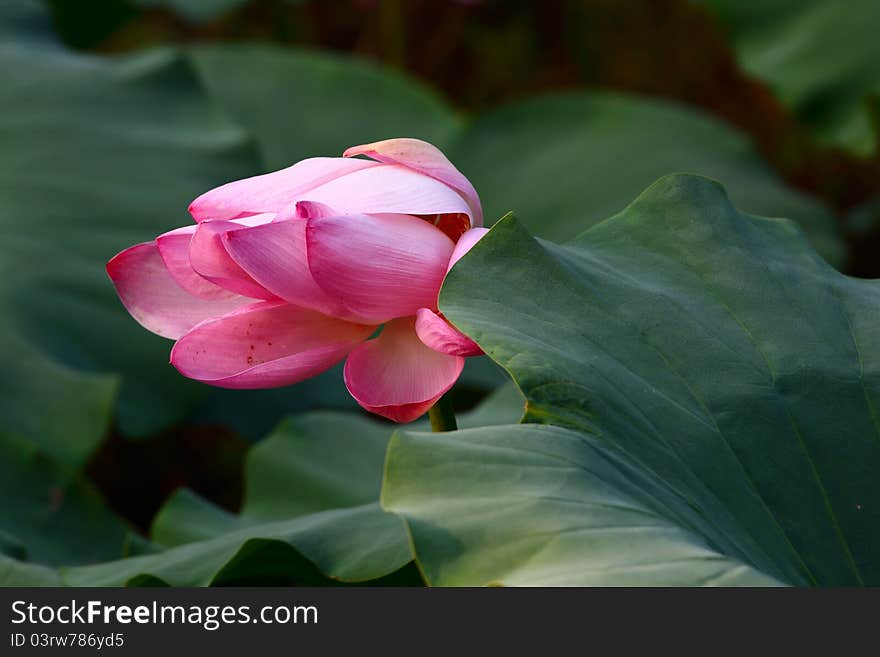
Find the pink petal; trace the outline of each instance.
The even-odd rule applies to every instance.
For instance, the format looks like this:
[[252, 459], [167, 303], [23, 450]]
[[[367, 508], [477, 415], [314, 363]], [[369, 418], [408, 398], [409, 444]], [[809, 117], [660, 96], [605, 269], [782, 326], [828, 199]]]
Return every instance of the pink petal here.
[[199, 222], [209, 219], [226, 220], [249, 214], [268, 212], [278, 212], [312, 189], [338, 177], [355, 171], [377, 167], [376, 163], [363, 160], [349, 160], [342, 158], [311, 158], [299, 162], [288, 168], [262, 175], [231, 182], [206, 192], [192, 202], [189, 209], [195, 220]]
[[306, 230], [308, 264], [315, 281], [331, 297], [340, 301], [351, 313], [378, 323], [397, 317], [412, 316], [421, 307], [436, 308], [437, 297], [454, 245], [441, 231], [429, 224], [404, 215], [352, 215], [308, 220]]
[[228, 388], [267, 388], [288, 385], [317, 375], [341, 360], [354, 346], [368, 337], [376, 328], [343, 321], [279, 301], [254, 303], [222, 317], [201, 323], [178, 340], [171, 353], [171, 363], [185, 376], [216, 386]]
[[447, 271], [451, 269], [454, 265], [459, 260], [481, 239], [490, 231], [486, 228], [478, 227], [470, 230], [463, 234], [456, 244], [453, 252], [448, 264]]
[[205, 319], [222, 315], [253, 301], [239, 296], [212, 301], [193, 296], [178, 285], [166, 267], [155, 241], [136, 245], [121, 252], [108, 262], [107, 271], [123, 304], [134, 319], [147, 329], [163, 337], [176, 339]]
[[191, 240], [197, 226], [193, 225], [173, 230], [163, 234], [156, 238], [156, 243], [165, 266], [178, 285], [191, 294], [202, 299], [213, 300], [221, 300], [240, 296], [217, 285], [198, 274], [191, 266], [189, 254]]
[[347, 388], [356, 401], [367, 410], [397, 422], [409, 422], [424, 414], [457, 380], [464, 366], [464, 358], [440, 353], [424, 345], [417, 337], [414, 328], [414, 318], [410, 317], [388, 322], [379, 336], [356, 347], [348, 356], [344, 370], [344, 377]]
[[[322, 203], [307, 201], [300, 201], [295, 204], [295, 209], [294, 213], [296, 219], [305, 219], [340, 215], [339, 212]], [[275, 219], [278, 221], [287, 218], [280, 215]]]
[[482, 213], [480, 201], [477, 193], [470, 181], [451, 163], [441, 151], [431, 144], [418, 139], [406, 138], [398, 138], [352, 147], [343, 152], [344, 157], [359, 155], [365, 155], [380, 162], [399, 164], [434, 178], [453, 188], [466, 200], [471, 211], [472, 226], [482, 226]]
[[[332, 208], [339, 214], [377, 214], [390, 213], [416, 215], [472, 214], [472, 210], [461, 196], [446, 184], [402, 166], [389, 164], [378, 164], [373, 162], [374, 166], [357, 170], [329, 181], [302, 194], [300, 199], [323, 204]], [[365, 160], [344, 160], [365, 162]]]
[[358, 319], [346, 310], [339, 301], [332, 298], [315, 282], [309, 269], [306, 253], [306, 221], [301, 219], [289, 219], [242, 230], [226, 232], [223, 236], [225, 249], [233, 260], [256, 282], [271, 293], [293, 304], [345, 319]]
[[422, 308], [417, 311], [415, 327], [416, 332], [420, 340], [429, 347], [439, 352], [451, 355], [467, 357], [472, 356], [478, 356], [484, 353], [480, 347], [472, 340], [452, 326], [445, 318], [427, 308]]
[[224, 236], [228, 233], [246, 229], [250, 225], [267, 225], [275, 215], [272, 214], [259, 215], [260, 221], [249, 220], [225, 221], [205, 221], [199, 224], [192, 238], [189, 251], [190, 264], [196, 273], [223, 288], [244, 296], [259, 299], [274, 299], [274, 295], [259, 284], [243, 269], [235, 261], [228, 252], [224, 244]]

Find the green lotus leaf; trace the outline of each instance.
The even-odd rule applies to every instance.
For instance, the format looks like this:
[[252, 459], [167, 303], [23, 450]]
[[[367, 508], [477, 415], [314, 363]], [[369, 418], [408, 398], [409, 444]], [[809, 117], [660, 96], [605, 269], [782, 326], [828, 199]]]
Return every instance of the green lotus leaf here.
[[400, 433], [389, 448], [382, 504], [406, 519], [420, 566], [430, 584], [770, 584], [837, 586], [880, 583], [880, 364], [879, 283], [842, 276], [818, 256], [791, 221], [750, 216], [735, 209], [719, 184], [701, 177], [677, 175], [661, 179], [623, 211], [562, 246], [534, 239], [512, 216], [499, 223], [451, 272], [441, 294], [441, 310], [508, 371], [526, 398], [526, 423], [557, 425], [478, 429], [440, 438]]

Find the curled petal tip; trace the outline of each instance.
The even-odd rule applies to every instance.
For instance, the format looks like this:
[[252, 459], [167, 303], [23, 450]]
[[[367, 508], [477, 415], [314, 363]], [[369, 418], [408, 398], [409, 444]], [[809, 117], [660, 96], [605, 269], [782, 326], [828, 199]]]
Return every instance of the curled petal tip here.
[[343, 152], [344, 157], [352, 157], [356, 155], [365, 155], [379, 162], [401, 165], [445, 183], [465, 199], [469, 208], [472, 226], [482, 226], [482, 210], [478, 194], [470, 182], [437, 147], [427, 142], [413, 138], [394, 138], [351, 147]]
[[349, 147], [343, 153], [343, 157], [352, 157], [358, 155], [389, 157], [396, 154], [401, 155], [408, 154], [410, 161], [416, 163], [425, 159], [424, 155], [433, 151], [442, 154], [437, 148], [428, 142], [415, 138], [399, 137]]
[[450, 355], [467, 357], [483, 355], [483, 351], [473, 340], [459, 331], [440, 315], [427, 308], [420, 308], [416, 316], [415, 330], [420, 340], [427, 346], [436, 351]]

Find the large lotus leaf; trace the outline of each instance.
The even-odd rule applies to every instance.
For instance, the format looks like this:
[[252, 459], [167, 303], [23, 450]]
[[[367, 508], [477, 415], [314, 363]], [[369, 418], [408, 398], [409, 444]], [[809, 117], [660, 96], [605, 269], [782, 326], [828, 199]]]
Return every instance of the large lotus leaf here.
[[97, 491], [79, 473], [72, 473], [61, 467], [32, 442], [16, 439], [0, 434], [0, 497], [3, 501], [3, 509], [0, 513], [0, 553], [19, 560], [51, 565], [65, 565], [86, 564], [123, 556], [127, 527], [106, 506]]
[[513, 217], [502, 221], [453, 269], [441, 294], [441, 309], [509, 372], [527, 399], [525, 421], [564, 426], [568, 431], [518, 429], [463, 432], [441, 446], [437, 440], [400, 436], [390, 448], [383, 502], [407, 519], [419, 561], [430, 582], [484, 584], [488, 582], [673, 584], [781, 582], [798, 585], [880, 584], [880, 322], [880, 284], [846, 277], [825, 264], [790, 221], [749, 216], [736, 210], [717, 183], [695, 176], [669, 176], [654, 184], [629, 207], [563, 247], [533, 239]]
[[383, 504], [406, 517], [422, 570], [429, 584], [445, 586], [490, 585], [520, 586], [581, 585], [619, 586], [624, 585], [778, 585], [776, 580], [717, 549], [700, 531], [705, 520], [680, 500], [648, 470], [614, 452], [600, 438], [561, 428], [529, 425], [469, 429], [445, 436], [404, 432], [397, 433], [391, 443]]
[[705, 5], [731, 33], [745, 70], [770, 83], [782, 101], [830, 142], [842, 145], [862, 154], [868, 154], [875, 149], [878, 137], [869, 115], [869, 105], [880, 96], [880, 41], [875, 37], [880, 30], [880, 4], [874, 0], [849, 0], [843, 3], [836, 0], [765, 0], [761, 2], [743, 2], [736, 0], [699, 0], [698, 4]]
[[820, 253], [835, 265], [844, 262], [845, 252], [832, 212], [821, 202], [784, 185], [744, 134], [701, 112], [667, 102], [611, 93], [589, 92], [530, 99], [479, 117], [458, 139], [449, 154], [478, 188], [488, 218], [496, 219], [513, 210], [533, 234], [556, 241], [568, 240], [593, 224], [623, 209], [641, 190], [662, 175], [677, 172], [695, 173], [715, 178], [727, 187], [733, 201], [747, 211], [767, 216], [789, 217], [797, 220]]

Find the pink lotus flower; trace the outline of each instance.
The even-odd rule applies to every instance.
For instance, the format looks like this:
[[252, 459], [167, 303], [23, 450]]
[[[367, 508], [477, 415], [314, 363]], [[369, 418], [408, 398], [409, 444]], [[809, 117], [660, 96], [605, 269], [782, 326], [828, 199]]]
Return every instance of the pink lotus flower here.
[[[199, 196], [188, 208], [197, 223], [162, 234], [156, 240], [124, 249], [106, 267], [125, 307], [147, 330], [175, 340], [170, 361], [184, 376], [225, 388], [264, 388], [288, 385], [319, 374], [345, 358], [344, 379], [349, 392], [363, 408], [401, 423], [422, 415], [456, 382], [466, 357], [482, 353], [476, 344], [438, 314], [437, 297], [447, 271], [485, 234], [479, 198], [470, 182], [434, 146], [415, 139], [394, 139], [347, 149], [343, 158], [311, 158], [276, 172], [228, 183]], [[348, 159], [355, 155], [366, 155], [372, 159]]]

